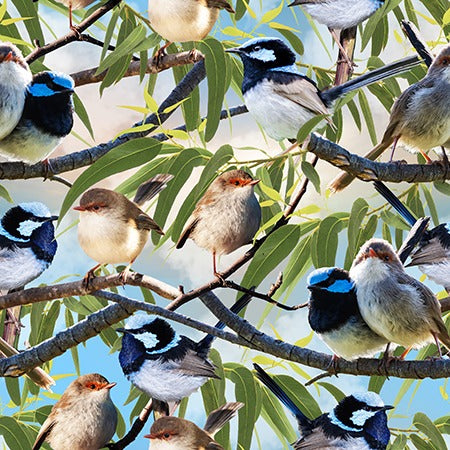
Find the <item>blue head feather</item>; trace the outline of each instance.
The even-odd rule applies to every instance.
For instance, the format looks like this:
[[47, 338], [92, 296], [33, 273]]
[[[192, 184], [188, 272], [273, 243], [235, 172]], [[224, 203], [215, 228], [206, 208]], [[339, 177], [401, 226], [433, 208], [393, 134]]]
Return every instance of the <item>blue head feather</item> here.
[[49, 75], [52, 80], [55, 84], [65, 88], [68, 89], [74, 89], [75, 86], [74, 81], [72, 77], [64, 73], [60, 72], [48, 72]]
[[308, 286], [313, 286], [318, 284], [326, 280], [330, 277], [334, 270], [334, 268], [332, 267], [324, 267], [315, 270], [308, 276], [307, 283]]
[[351, 291], [354, 287], [354, 282], [350, 280], [336, 280], [335, 282], [326, 288], [327, 291], [335, 293], [347, 293]]
[[51, 215], [50, 211], [47, 206], [42, 203], [38, 202], [28, 202], [26, 203], [21, 203], [17, 206], [20, 206], [23, 210], [32, 214], [37, 217], [43, 217], [41, 218], [51, 217]]
[[387, 416], [385, 411], [380, 411], [367, 421], [364, 428], [365, 432], [378, 443], [380, 443], [384, 446], [387, 446], [390, 440], [390, 432], [387, 423]]
[[40, 74], [39, 81], [34, 80], [28, 87], [28, 93], [34, 97], [47, 97], [59, 94], [62, 91], [57, 89], [52, 89], [48, 84], [48, 78], [46, 82], [45, 75], [47, 75], [50, 81], [64, 89], [73, 90], [74, 86], [74, 81], [70, 76], [63, 73], [55, 72], [45, 72]]
[[34, 249], [35, 254], [40, 260], [45, 262], [47, 268], [53, 260], [57, 250], [57, 244], [54, 233], [54, 227], [51, 221], [41, 223], [40, 227], [33, 231], [31, 238], [31, 242]]

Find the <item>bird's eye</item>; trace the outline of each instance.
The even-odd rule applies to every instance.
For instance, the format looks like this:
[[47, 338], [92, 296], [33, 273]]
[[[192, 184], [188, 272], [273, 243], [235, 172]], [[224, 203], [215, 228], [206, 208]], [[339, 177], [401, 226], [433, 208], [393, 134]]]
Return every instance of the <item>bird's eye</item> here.
[[92, 207], [94, 208], [93, 209], [97, 211], [100, 209], [100, 206], [96, 205]]
[[255, 46], [254, 49], [254, 51], [260, 51], [261, 50], [261, 46]]
[[390, 259], [389, 255], [386, 255], [384, 258], [385, 261], [389, 261]]
[[89, 387], [91, 390], [95, 390], [96, 389], [96, 385], [94, 384], [90, 384]]
[[239, 186], [240, 185], [239, 181], [235, 181], [234, 184], [235, 186]]
[[163, 437], [166, 439], [169, 439], [170, 437], [170, 433], [164, 433]]
[[448, 57], [444, 57], [443, 59], [442, 57], [441, 64], [445, 66], [449, 65], [450, 62], [450, 58]]

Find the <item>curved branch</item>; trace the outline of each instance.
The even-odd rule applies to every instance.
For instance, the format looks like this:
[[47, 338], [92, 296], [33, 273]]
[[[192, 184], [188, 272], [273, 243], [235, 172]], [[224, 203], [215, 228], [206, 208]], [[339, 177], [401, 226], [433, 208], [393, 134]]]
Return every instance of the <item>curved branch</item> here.
[[72, 42], [81, 40], [81, 33], [121, 2], [121, 0], [109, 0], [106, 4], [100, 7], [78, 25], [74, 27], [75, 29], [71, 30], [65, 35], [50, 43], [37, 48], [25, 58], [26, 62], [30, 64], [39, 58], [47, 54]]
[[450, 169], [439, 163], [429, 164], [403, 164], [399, 162], [386, 163], [376, 162], [357, 155], [350, 152], [337, 144], [322, 137], [315, 133], [313, 133], [306, 149], [320, 158], [358, 178], [364, 181], [373, 181], [377, 180], [381, 181], [398, 183], [402, 182], [417, 183], [423, 182], [442, 181], [450, 179]]

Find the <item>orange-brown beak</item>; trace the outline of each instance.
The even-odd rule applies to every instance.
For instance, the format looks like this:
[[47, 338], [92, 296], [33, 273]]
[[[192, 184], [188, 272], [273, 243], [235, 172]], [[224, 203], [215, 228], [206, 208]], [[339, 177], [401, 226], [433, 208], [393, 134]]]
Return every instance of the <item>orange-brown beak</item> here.
[[86, 211], [86, 208], [81, 206], [80, 204], [79, 206], [73, 207], [73, 210], [80, 211]]
[[14, 59], [14, 55], [12, 51], [11, 51], [4, 57], [4, 61], [12, 61]]
[[153, 434], [148, 434], [143, 436], [145, 437], [143, 438], [154, 439], [157, 437]]
[[248, 184], [252, 186], [257, 184], [261, 181], [259, 179], [255, 179], [255, 180], [250, 181]]
[[111, 389], [117, 385], [117, 383], [115, 382], [111, 383], [110, 383], [104, 386], [104, 389], [110, 390]]
[[372, 248], [370, 246], [369, 251], [369, 257], [378, 257], [378, 255], [376, 251]]

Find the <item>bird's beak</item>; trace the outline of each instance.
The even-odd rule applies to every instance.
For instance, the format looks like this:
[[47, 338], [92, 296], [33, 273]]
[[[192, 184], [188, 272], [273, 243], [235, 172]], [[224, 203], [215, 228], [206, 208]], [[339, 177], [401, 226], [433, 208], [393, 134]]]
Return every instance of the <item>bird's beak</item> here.
[[255, 179], [248, 183], [250, 186], [253, 186], [259, 183], [260, 181], [259, 179]]
[[373, 248], [369, 248], [369, 257], [376, 257], [374, 258], [378, 257], [378, 255], [376, 251]]
[[48, 218], [47, 221], [55, 221], [59, 219], [59, 216], [52, 216]]
[[128, 330], [124, 328], [118, 328], [114, 331], [124, 333], [129, 333], [129, 330]]
[[153, 434], [148, 434], [143, 436], [145, 437], [144, 438], [150, 439], [154, 439], [157, 437]]
[[81, 211], [86, 211], [86, 208], [85, 208], [80, 205], [72, 208], [74, 209], [73, 210], [79, 211], [83, 212]]
[[225, 52], [230, 53], [240, 54], [242, 53], [242, 49], [241, 51], [240, 47], [233, 47], [235, 48], [230, 48], [225, 50]]
[[288, 4], [288, 7], [297, 6], [295, 5], [300, 5], [301, 3], [301, 1], [299, 0], [294, 0], [292, 3]]
[[391, 405], [386, 405], [382, 407], [381, 406], [380, 411], [384, 411], [394, 409], [395, 407]]
[[110, 390], [111, 389], [117, 385], [117, 383], [115, 382], [111, 383], [110, 383], [104, 386], [104, 389]]
[[4, 61], [12, 61], [14, 59], [14, 55], [12, 51], [11, 51], [4, 57]]
[[75, 92], [74, 89], [68, 89], [70, 88], [59, 91], [55, 92], [58, 94], [70, 93], [74, 93]]

